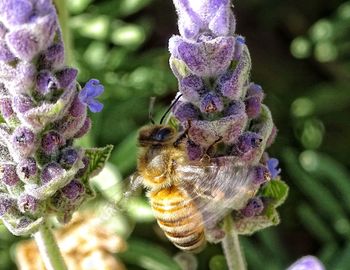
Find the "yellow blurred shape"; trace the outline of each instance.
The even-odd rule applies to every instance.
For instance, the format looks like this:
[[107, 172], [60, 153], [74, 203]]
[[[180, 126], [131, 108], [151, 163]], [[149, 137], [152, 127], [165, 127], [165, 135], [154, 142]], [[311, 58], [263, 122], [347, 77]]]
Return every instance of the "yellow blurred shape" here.
[[[69, 270], [125, 270], [124, 265], [112, 254], [114, 253], [126, 251], [126, 244], [124, 240], [113, 232], [105, 227], [101, 222], [99, 218], [90, 214], [85, 213], [76, 215], [68, 225], [61, 229], [57, 230], [55, 234], [57, 241]], [[16, 249], [16, 253], [18, 269], [23, 270], [46, 270], [40, 256], [36, 244], [33, 239], [19, 243]]]

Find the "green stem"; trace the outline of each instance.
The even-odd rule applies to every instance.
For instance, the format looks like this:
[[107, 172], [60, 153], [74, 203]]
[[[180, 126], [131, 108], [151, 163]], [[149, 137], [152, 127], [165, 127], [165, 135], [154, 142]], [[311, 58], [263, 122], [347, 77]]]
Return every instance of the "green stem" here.
[[72, 52], [73, 44], [70, 31], [68, 21], [69, 23], [69, 15], [68, 10], [66, 6], [66, 0], [53, 0], [58, 16], [59, 21], [61, 28], [62, 33], [65, 47], [65, 61], [67, 65], [68, 65], [72, 64], [72, 60], [73, 60], [72, 56]]
[[41, 227], [39, 231], [34, 234], [34, 238], [40, 251], [41, 257], [43, 259], [45, 266], [47, 270], [66, 270], [68, 269], [64, 261], [56, 241], [52, 232], [46, 221]]
[[222, 245], [226, 259], [229, 270], [246, 270], [246, 264], [244, 256], [241, 250], [240, 243], [239, 244], [238, 234], [235, 232], [233, 224], [232, 217], [229, 215], [225, 218], [224, 223], [224, 230], [226, 234], [225, 237], [222, 242]]

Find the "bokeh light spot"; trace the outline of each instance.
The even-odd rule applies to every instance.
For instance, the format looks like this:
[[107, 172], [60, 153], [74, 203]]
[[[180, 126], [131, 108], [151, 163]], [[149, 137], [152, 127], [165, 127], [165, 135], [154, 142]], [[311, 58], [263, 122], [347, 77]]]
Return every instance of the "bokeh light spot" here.
[[314, 104], [311, 99], [304, 97], [302, 97], [297, 99], [292, 103], [291, 107], [291, 111], [294, 116], [299, 117], [303, 117], [311, 115], [314, 111], [315, 107]]
[[300, 59], [309, 57], [311, 53], [311, 46], [310, 41], [303, 37], [297, 37], [299, 38], [295, 38], [292, 42], [290, 48], [292, 54], [295, 58], [299, 58]]

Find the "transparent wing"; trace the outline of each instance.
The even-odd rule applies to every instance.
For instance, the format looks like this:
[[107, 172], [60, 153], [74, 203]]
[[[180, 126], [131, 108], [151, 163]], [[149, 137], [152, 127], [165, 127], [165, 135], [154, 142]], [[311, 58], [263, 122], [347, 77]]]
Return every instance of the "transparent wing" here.
[[189, 200], [193, 200], [198, 210], [201, 214], [205, 227], [209, 229], [215, 227], [219, 221], [225, 217], [229, 212], [243, 208], [249, 200], [257, 192], [258, 186], [254, 183], [250, 168], [240, 163], [233, 157], [222, 157], [210, 160], [206, 165], [201, 162], [190, 163], [182, 166], [178, 166], [176, 173], [178, 177], [179, 186], [183, 188], [189, 196]]

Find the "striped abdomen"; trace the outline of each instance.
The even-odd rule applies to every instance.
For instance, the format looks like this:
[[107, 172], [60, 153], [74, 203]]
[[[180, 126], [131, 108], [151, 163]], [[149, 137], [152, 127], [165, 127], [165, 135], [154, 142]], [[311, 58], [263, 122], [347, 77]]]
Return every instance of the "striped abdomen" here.
[[174, 245], [183, 250], [190, 251], [198, 251], [205, 244], [204, 229], [201, 215], [193, 202], [186, 193], [175, 186], [171, 186], [171, 187], [152, 192], [150, 194], [150, 203], [159, 225], [165, 233], [169, 240], [174, 243]]

